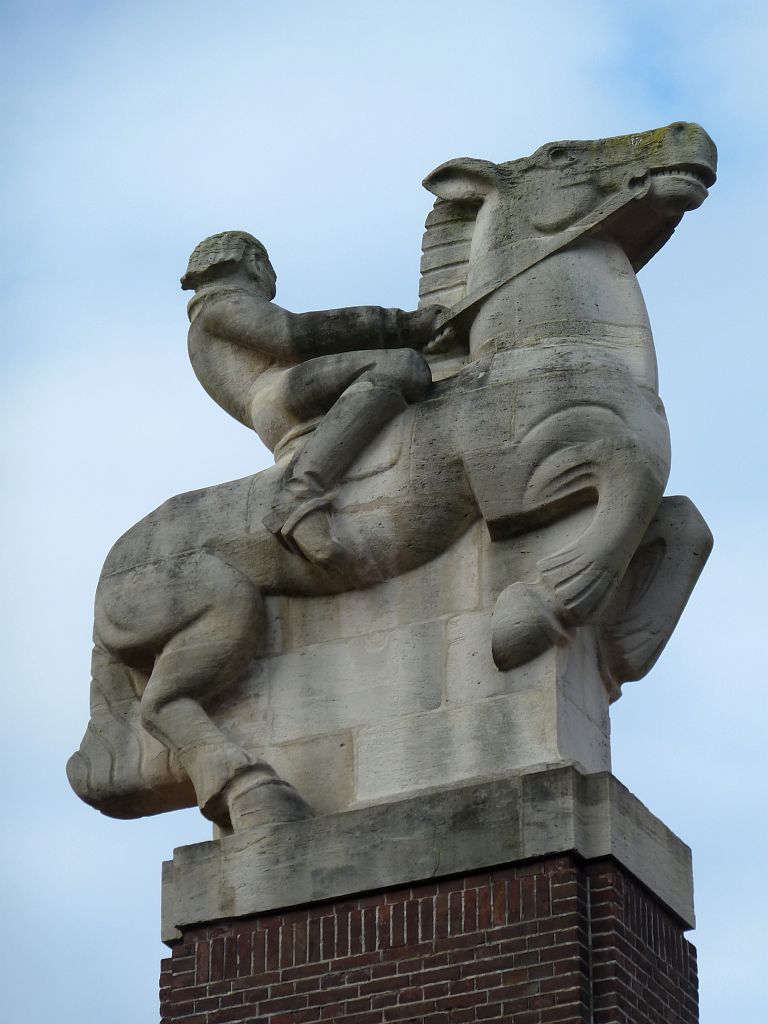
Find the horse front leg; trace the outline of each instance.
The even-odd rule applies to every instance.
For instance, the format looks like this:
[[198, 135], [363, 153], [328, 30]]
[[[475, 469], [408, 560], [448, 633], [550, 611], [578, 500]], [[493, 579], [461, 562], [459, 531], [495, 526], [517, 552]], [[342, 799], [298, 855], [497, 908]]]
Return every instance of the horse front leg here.
[[561, 491], [562, 483], [578, 477], [582, 486], [596, 495], [596, 502], [590, 523], [583, 533], [570, 544], [538, 560], [539, 579], [534, 585], [547, 594], [546, 601], [566, 628], [580, 626], [591, 620], [617, 588], [649, 525], [661, 502], [665, 481], [634, 439], [607, 439], [565, 450], [565, 467], [552, 478], [549, 460], [534, 473], [529, 484], [529, 491], [534, 501], [541, 500], [545, 503]]
[[[536, 561], [537, 574], [532, 580], [515, 582], [500, 593], [494, 614], [492, 638], [494, 659], [499, 667], [506, 670], [533, 658], [553, 644], [567, 644], [572, 629], [591, 622], [615, 592], [661, 501], [665, 480], [664, 469], [613, 413], [600, 409], [585, 422], [584, 409], [553, 416], [510, 452], [508, 477], [501, 489], [508, 504], [507, 518], [488, 523], [493, 536], [505, 522], [507, 535], [558, 520], [585, 505], [593, 506], [588, 526], [572, 542]], [[560, 438], [566, 437], [570, 417], [571, 432], [585, 439], [564, 444]]]

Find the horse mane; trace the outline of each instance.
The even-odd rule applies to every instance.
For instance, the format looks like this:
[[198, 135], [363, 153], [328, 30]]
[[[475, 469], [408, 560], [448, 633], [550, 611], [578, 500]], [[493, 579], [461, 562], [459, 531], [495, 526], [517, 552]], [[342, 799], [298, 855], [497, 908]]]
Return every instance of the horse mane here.
[[465, 297], [470, 247], [479, 206], [475, 202], [437, 199], [425, 222], [425, 230], [422, 241], [422, 255], [420, 267], [419, 307], [436, 304], [452, 307]]
[[[471, 241], [479, 206], [474, 202], [437, 199], [426, 219], [422, 243], [419, 289], [419, 308], [435, 304], [451, 308], [465, 298]], [[425, 353], [435, 381], [454, 376], [467, 362], [467, 352], [431, 353]]]

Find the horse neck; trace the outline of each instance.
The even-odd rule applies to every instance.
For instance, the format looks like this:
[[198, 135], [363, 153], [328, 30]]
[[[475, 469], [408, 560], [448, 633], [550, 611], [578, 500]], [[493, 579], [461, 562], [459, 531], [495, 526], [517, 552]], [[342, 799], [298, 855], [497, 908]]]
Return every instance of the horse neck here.
[[[542, 260], [489, 295], [476, 316], [470, 331], [470, 352], [475, 358], [489, 351], [501, 351], [537, 344], [592, 344], [609, 348], [612, 354], [627, 365], [638, 385], [657, 389], [657, 375], [653, 340], [645, 304], [636, 276], [623, 249], [615, 242], [586, 237]], [[473, 282], [470, 268], [468, 292], [482, 287], [482, 282]]]

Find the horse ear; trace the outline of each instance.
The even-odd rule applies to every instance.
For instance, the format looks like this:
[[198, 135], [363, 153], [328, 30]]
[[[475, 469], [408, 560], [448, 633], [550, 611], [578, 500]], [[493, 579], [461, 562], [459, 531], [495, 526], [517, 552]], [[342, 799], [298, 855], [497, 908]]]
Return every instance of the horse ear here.
[[427, 175], [423, 182], [424, 187], [441, 199], [481, 202], [498, 184], [498, 170], [496, 165], [488, 161], [463, 157], [445, 162]]

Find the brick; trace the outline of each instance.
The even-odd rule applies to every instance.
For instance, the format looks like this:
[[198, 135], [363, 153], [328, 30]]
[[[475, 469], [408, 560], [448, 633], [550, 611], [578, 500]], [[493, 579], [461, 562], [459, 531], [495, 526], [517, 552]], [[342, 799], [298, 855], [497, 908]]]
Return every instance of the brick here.
[[436, 999], [449, 994], [451, 990], [451, 981], [444, 980], [430, 983], [422, 984], [422, 991], [424, 999]]
[[308, 963], [284, 969], [278, 972], [268, 972], [263, 976], [272, 982], [278, 979], [285, 981], [290, 980], [303, 979], [309, 977], [315, 978], [326, 974], [330, 968], [327, 961], [319, 961], [321, 962]]
[[492, 922], [491, 905], [491, 888], [490, 883], [481, 886], [476, 889], [477, 896], [478, 918], [478, 929], [483, 930], [489, 928]]
[[372, 979], [381, 979], [385, 977], [390, 977], [397, 973], [399, 965], [394, 963], [381, 962], [381, 963], [373, 963], [370, 969]]
[[216, 981], [218, 982], [210, 981], [207, 987], [207, 991], [209, 995], [219, 995], [228, 994], [233, 989], [233, 982], [229, 981]]
[[[585, 1024], [590, 1018], [588, 1007], [590, 961], [594, 1024], [695, 1024], [698, 1020], [696, 954], [677, 923], [653, 897], [611, 861], [584, 866], [564, 856], [392, 890], [282, 913], [188, 929], [160, 968], [162, 1024], [396, 1024], [400, 1021], [424, 1024], [457, 1024], [514, 1020], [515, 1024]], [[592, 906], [588, 922], [587, 885]]]
[[448, 894], [448, 931], [449, 935], [460, 935], [463, 931], [463, 900], [464, 894], [463, 890], [454, 890]]
[[494, 926], [503, 925], [507, 923], [506, 909], [507, 900], [506, 889], [506, 880], [503, 878], [494, 878], [492, 885], [491, 900], [491, 921]]
[[237, 977], [237, 952], [236, 937], [234, 933], [224, 936], [224, 971], [223, 978], [228, 979]]
[[449, 895], [454, 892], [461, 891], [465, 888], [465, 878], [462, 876], [440, 880], [437, 885], [437, 892]]
[[187, 1000], [183, 1001], [175, 1001], [172, 1003], [166, 1003], [167, 1012], [182, 1016], [193, 1015], [196, 1011], [196, 1009], [194, 1000]]
[[336, 955], [335, 940], [335, 927], [336, 923], [333, 916], [327, 915], [322, 918], [320, 923], [321, 927], [321, 932], [320, 936], [321, 944], [321, 955], [322, 959], [331, 959]]
[[280, 965], [280, 928], [272, 926], [268, 928], [265, 933], [266, 939], [266, 947], [265, 962], [267, 971], [278, 969]]
[[386, 904], [378, 907], [376, 917], [376, 949], [386, 949], [390, 948], [392, 944], [391, 933], [391, 917], [392, 909], [391, 905]]
[[350, 909], [346, 906], [336, 911], [336, 955], [340, 957], [345, 957], [349, 955], [350, 951]]
[[417, 901], [413, 899], [409, 899], [404, 905], [404, 945], [411, 946], [416, 944], [419, 940], [419, 905]]
[[325, 990], [307, 993], [303, 998], [306, 1005], [322, 1005], [354, 998], [358, 997], [358, 990], [357, 986], [342, 985]]
[[420, 937], [422, 941], [427, 940], [431, 940], [434, 936], [434, 901], [432, 897], [419, 900], [419, 905]]
[[345, 1004], [345, 1015], [348, 1015], [360, 1012], [365, 1012], [371, 1009], [371, 997], [360, 997], [362, 998], [347, 1000]]
[[405, 916], [405, 902], [401, 901], [392, 905], [391, 914], [391, 943], [393, 947], [401, 947], [405, 945], [406, 941]]
[[242, 1007], [244, 1003], [244, 993], [240, 991], [218, 997], [219, 1005], [222, 1008], [241, 1006]]
[[[243, 1018], [243, 1007], [232, 1007], [210, 1012], [206, 1015], [206, 1024], [245, 1024], [245, 1020], [250, 1024], [255, 1019], [252, 1017]], [[197, 1022], [197, 1024], [202, 1024], [202, 1022]], [[259, 1018], [260, 1021], [265, 1018]]]
[[501, 1004], [475, 1006], [474, 1011], [476, 1020], [491, 1020], [500, 1017], [502, 1013], [502, 1008]]
[[402, 904], [409, 900], [412, 896], [412, 891], [411, 887], [404, 887], [387, 891], [384, 895], [384, 901], [388, 904]]
[[353, 957], [339, 958], [334, 960], [329, 969], [335, 971], [345, 971], [379, 963], [382, 957], [382, 953], [378, 951], [370, 951], [372, 952], [363, 953]]
[[170, 981], [170, 988], [173, 990], [193, 986], [195, 979], [193, 970], [186, 971], [173, 974]]
[[376, 949], [377, 932], [376, 915], [376, 906], [364, 908], [362, 918], [363, 946], [364, 951], [369, 952]]
[[448, 934], [449, 918], [449, 910], [448, 893], [440, 892], [435, 898], [434, 921], [434, 936], [437, 940], [446, 938]]
[[195, 1013], [200, 1013], [205, 1011], [219, 1008], [219, 1001], [221, 997], [215, 996], [211, 996], [201, 999], [195, 1000], [194, 1007]]
[[453, 994], [435, 1000], [434, 1003], [436, 1009], [454, 1010], [459, 1008], [473, 1006], [487, 1002], [487, 992], [472, 991], [467, 993]]
[[371, 1009], [384, 1009], [392, 1006], [397, 1003], [397, 991], [393, 991], [391, 987], [386, 990], [378, 993], [371, 997]]
[[[321, 1008], [317, 1007], [313, 1007], [297, 1011], [291, 1014], [286, 1014], [291, 1024], [305, 1024], [305, 1022], [314, 1022], [320, 1020], [321, 1012]], [[266, 1018], [259, 1018], [259, 1021], [253, 1021], [248, 1020], [245, 1024], [259, 1024], [260, 1019], [261, 1020]], [[269, 1023], [274, 1024], [274, 1018]]]
[[417, 1021], [422, 1019], [425, 1014], [429, 1014], [435, 1010], [435, 1004], [431, 1001], [392, 1006], [384, 1009], [384, 1022], [397, 1021]]
[[535, 892], [536, 884], [538, 880], [535, 875], [527, 875], [520, 880], [520, 915], [523, 920], [530, 920], [536, 918], [537, 914]]
[[352, 956], [356, 953], [362, 953], [362, 910], [350, 910], [349, 915], [349, 955]]

